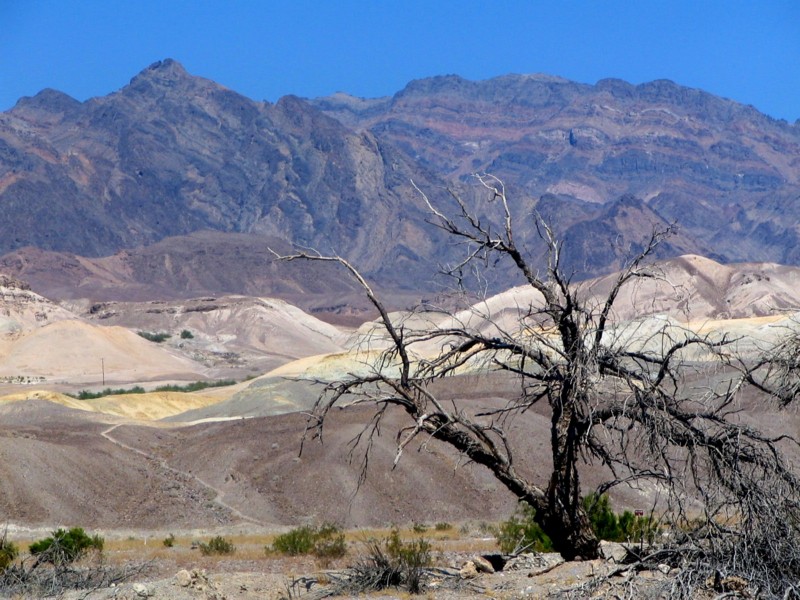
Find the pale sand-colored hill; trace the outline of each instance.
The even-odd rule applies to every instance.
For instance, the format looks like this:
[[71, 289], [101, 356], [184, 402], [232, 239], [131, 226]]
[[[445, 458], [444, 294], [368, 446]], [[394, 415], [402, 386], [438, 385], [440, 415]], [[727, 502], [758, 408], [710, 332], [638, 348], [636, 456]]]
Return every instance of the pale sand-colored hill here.
[[[716, 321], [719, 327], [728, 320], [791, 314], [800, 309], [800, 268], [767, 263], [755, 263], [724, 265], [700, 256], [687, 255], [658, 263], [647, 270], [656, 277], [636, 279], [623, 287], [615, 302], [613, 316], [615, 322], [625, 322], [655, 315], [670, 316], [677, 323], [692, 323], [694, 327], [705, 321]], [[487, 336], [503, 331], [514, 335], [520, 331], [520, 316], [542, 307], [542, 296], [529, 286], [519, 286], [485, 299], [449, 317], [436, 313], [409, 315], [398, 312], [392, 318], [409, 329], [461, 326], [477, 327]], [[616, 273], [579, 283], [580, 293], [590, 306], [601, 306], [616, 278]], [[364, 323], [348, 341], [348, 348], [378, 348], [387, 346], [383, 331], [373, 323]]]
[[173, 379], [186, 380], [204, 379], [206, 375], [204, 367], [171, 349], [155, 344], [122, 327], [103, 327], [75, 320], [63, 320], [32, 330], [5, 344], [0, 350], [0, 377], [7, 376], [43, 377], [48, 381], [76, 383], [100, 383], [104, 367], [106, 383]]
[[[265, 416], [310, 409], [319, 397], [325, 383], [339, 380], [351, 374], [368, 374], [380, 354], [376, 352], [341, 353], [319, 357], [308, 357], [285, 365], [256, 380], [226, 401], [169, 418], [174, 421], [243, 416]], [[711, 320], [683, 323], [664, 314], [624, 323], [609, 332], [609, 340], [637, 350], [655, 350], [661, 339], [656, 333], [665, 332], [678, 341], [693, 333], [708, 334], [719, 337], [725, 334], [737, 341], [729, 348], [746, 356], [765, 348], [787, 332], [787, 327], [795, 326], [792, 315], [785, 315], [724, 320]], [[683, 352], [684, 360], [701, 361], [710, 358], [707, 350], [693, 346]], [[458, 371], [464, 375], [482, 371], [482, 365], [466, 364]], [[435, 356], [436, 344], [426, 344], [419, 348], [428, 352], [427, 356]]]
[[76, 315], [28, 289], [25, 283], [0, 274], [0, 343], [53, 322], [68, 319], [77, 319]]
[[[694, 254], [658, 262], [647, 270], [656, 277], [636, 279], [623, 287], [614, 304], [615, 320], [626, 321], [648, 315], [668, 315], [682, 322], [695, 322], [709, 319], [720, 320], [767, 316], [782, 311], [800, 309], [800, 267], [786, 266], [770, 263], [749, 263], [725, 265]], [[528, 286], [520, 286], [491, 297], [473, 306], [471, 310], [459, 313], [460, 321], [469, 322], [472, 314], [491, 314], [502, 326], [513, 327], [519, 312], [542, 306], [540, 294]], [[617, 276], [613, 274], [579, 283], [581, 294], [591, 304], [597, 305], [605, 299]]]
[[[644, 279], [624, 288], [615, 305], [619, 319], [630, 319], [636, 315], [666, 313], [682, 320], [725, 319], [747, 318], [771, 315], [782, 310], [797, 310], [800, 306], [800, 267], [779, 265], [772, 263], [745, 263], [724, 265], [700, 256], [688, 255], [658, 263], [653, 271], [660, 279]], [[614, 275], [587, 282], [584, 286], [593, 295], [601, 297], [610, 288]]]
[[[286, 364], [254, 380], [224, 401], [168, 417], [168, 421], [181, 422], [209, 419], [262, 416], [309, 410], [318, 399], [326, 383], [340, 380], [353, 374], [369, 375], [380, 357], [378, 349], [371, 351], [365, 351], [308, 357]], [[758, 351], [784, 334], [791, 323], [789, 316], [764, 317], [682, 323], [671, 317], [660, 315], [624, 323], [608, 333], [616, 342], [638, 350], [655, 349], [652, 345], [661, 343], [656, 332], [666, 332], [675, 340], [683, 339], [691, 333], [710, 334], [720, 336], [726, 334], [740, 340], [730, 349], [743, 353]], [[683, 352], [683, 359], [701, 361], [709, 358], [708, 352], [695, 346]], [[419, 346], [422, 357], [434, 357], [439, 342]], [[482, 371], [482, 365], [468, 363], [458, 371], [464, 376]]]
[[[22, 379], [50, 385], [66, 384], [99, 389], [105, 369], [105, 386], [123, 386], [152, 381], [192, 381], [200, 379], [240, 377], [242, 372], [267, 371], [305, 355], [340, 351], [344, 333], [338, 328], [323, 322], [282, 301], [247, 297], [205, 298], [178, 302], [112, 303], [84, 306], [84, 316], [80, 317], [24, 289], [24, 284], [5, 278], [0, 285], [0, 314], [5, 315], [5, 328], [0, 334], [0, 381]], [[113, 396], [81, 402], [52, 392], [17, 391], [18, 385], [3, 385], [7, 394], [0, 402], [19, 401], [23, 399], [47, 399], [71, 408], [133, 419], [157, 420], [202, 409], [227, 400], [251, 385], [246, 382], [238, 385], [205, 390], [191, 394], [166, 393]], [[130, 330], [171, 333], [173, 337], [163, 344], [151, 343]], [[282, 407], [279, 412], [302, 409], [276, 393], [270, 401]], [[191, 337], [181, 338], [180, 331], [191, 331]], [[217, 417], [226, 418], [229, 411], [222, 411]], [[95, 319], [96, 325], [85, 321]]]
[[[103, 325], [117, 325], [140, 331], [169, 333], [171, 337], [164, 344], [219, 370], [226, 368], [263, 373], [292, 360], [305, 356], [340, 351], [345, 335], [339, 328], [324, 322], [281, 300], [238, 296], [225, 296], [176, 301], [130, 302], [107, 302], [95, 304], [73, 303], [74, 307], [84, 318]], [[188, 331], [192, 337], [181, 338], [182, 331]]]
[[[658, 278], [637, 280], [623, 288], [615, 304], [612, 324], [605, 341], [643, 350], [661, 343], [662, 339], [654, 334], [666, 333], [676, 342], [691, 334], [709, 335], [718, 338], [726, 335], [735, 342], [729, 350], [752, 356], [799, 326], [800, 314], [789, 309], [800, 307], [800, 268], [769, 264], [723, 265], [702, 257], [690, 255], [662, 262], [651, 270]], [[334, 381], [350, 373], [366, 373], [377, 359], [380, 349], [388, 347], [386, 333], [374, 321], [362, 325], [348, 340], [349, 353], [307, 358], [286, 365], [272, 372], [269, 376], [289, 378], [294, 384], [280, 384], [282, 405], [308, 408], [318, 396], [319, 385], [311, 395], [308, 386], [301, 386], [297, 382]], [[504, 334], [526, 336], [520, 317], [542, 306], [540, 294], [528, 286], [521, 286], [488, 298], [452, 316], [435, 313], [413, 314], [398, 312], [392, 314], [393, 320], [407, 331], [456, 327], [476, 328], [489, 337]], [[602, 302], [616, 277], [612, 275], [581, 283], [581, 292], [590, 304]], [[263, 384], [246, 389], [249, 412], [257, 410], [256, 398], [275, 388]], [[428, 358], [438, 354], [442, 340], [414, 345], [419, 357]], [[707, 353], [695, 346], [684, 352], [684, 360], [702, 360], [708, 358]], [[482, 365], [468, 364], [461, 371], [468, 374], [480, 369]], [[235, 398], [227, 407], [235, 410]], [[262, 398], [261, 407], [267, 407], [266, 399]]]

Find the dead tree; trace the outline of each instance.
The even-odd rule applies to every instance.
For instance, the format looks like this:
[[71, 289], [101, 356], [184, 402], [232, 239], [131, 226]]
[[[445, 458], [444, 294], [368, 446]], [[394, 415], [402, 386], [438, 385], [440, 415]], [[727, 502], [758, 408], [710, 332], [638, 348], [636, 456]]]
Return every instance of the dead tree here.
[[[698, 516], [704, 516], [701, 536], [708, 540], [737, 519], [741, 524], [743, 503], [761, 495], [760, 483], [770, 481], [784, 492], [797, 482], [776, 448], [781, 442], [742, 424], [737, 398], [747, 379], [725, 359], [730, 340], [697, 335], [673, 322], [622, 324], [615, 319], [614, 306], [622, 289], [644, 278], [659, 277], [648, 261], [670, 230], [656, 231], [627, 263], [602, 298], [572, 281], [561, 267], [561, 244], [547, 223], [534, 215], [536, 228], [546, 246], [546, 267], [540, 272], [515, 241], [514, 222], [502, 183], [491, 176], [478, 178], [491, 196], [485, 207], [499, 209], [497, 224], [452, 192], [449, 208], [437, 207], [420, 191], [434, 225], [466, 244], [466, 259], [445, 270], [462, 282], [465, 268], [492, 268], [497, 259], [509, 261], [522, 276], [531, 292], [529, 303], [519, 308], [512, 325], [498, 319], [485, 303], [473, 302], [469, 310], [429, 312], [415, 320], [394, 319], [356, 268], [344, 258], [305, 251], [281, 258], [329, 261], [343, 266], [359, 283], [378, 312], [384, 346], [369, 373], [330, 383], [316, 404], [308, 427], [321, 437], [327, 416], [334, 407], [365, 403], [374, 407], [373, 418], [362, 433], [370, 441], [388, 407], [399, 407], [409, 416], [409, 425], [397, 433], [397, 461], [410, 443], [424, 435], [449, 445], [471, 461], [487, 468], [504, 487], [536, 509], [536, 519], [565, 559], [597, 557], [599, 544], [581, 504], [580, 464], [590, 462], [602, 463], [612, 475], [600, 491], [649, 479], [661, 490], [676, 522], [689, 523]], [[434, 381], [474, 370], [504, 372], [519, 379], [520, 396], [478, 413], [465, 410], [458, 400], [443, 399], [434, 392]], [[517, 455], [506, 427], [515, 414], [545, 404], [550, 414], [550, 445], [553, 467], [548, 481], [533, 482], [520, 475], [518, 463], [538, 458]], [[683, 541], [704, 552], [709, 545], [688, 537]]]

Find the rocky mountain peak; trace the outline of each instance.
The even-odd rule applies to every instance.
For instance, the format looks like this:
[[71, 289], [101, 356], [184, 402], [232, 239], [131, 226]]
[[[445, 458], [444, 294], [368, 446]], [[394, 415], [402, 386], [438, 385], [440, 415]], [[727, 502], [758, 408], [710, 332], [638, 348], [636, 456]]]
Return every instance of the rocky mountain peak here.
[[189, 74], [181, 64], [173, 59], [169, 58], [153, 63], [131, 79], [128, 89], [148, 90], [152, 87], [172, 88], [180, 86], [194, 79], [199, 79]]
[[139, 76], [146, 76], [151, 78], [164, 79], [172, 79], [188, 77], [190, 76], [182, 64], [175, 60], [170, 58], [163, 59], [165, 60], [156, 61], [140, 72]]
[[22, 97], [9, 112], [15, 116], [27, 120], [42, 121], [47, 122], [60, 115], [70, 115], [80, 110], [82, 103], [65, 93], [51, 88], [45, 88], [32, 97]]
[[45, 88], [32, 97], [26, 96], [19, 99], [13, 110], [35, 106], [37, 107], [44, 106], [69, 108], [80, 105], [80, 102], [63, 92], [50, 88]]

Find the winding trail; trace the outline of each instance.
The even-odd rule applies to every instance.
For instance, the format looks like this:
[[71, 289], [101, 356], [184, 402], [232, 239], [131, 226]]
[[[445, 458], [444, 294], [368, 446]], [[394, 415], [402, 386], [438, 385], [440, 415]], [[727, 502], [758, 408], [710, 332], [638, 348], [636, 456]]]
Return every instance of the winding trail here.
[[165, 460], [129, 445], [109, 435], [119, 427], [128, 423], [119, 423], [109, 427], [100, 433], [101, 436], [111, 443], [119, 447], [139, 455], [158, 464], [166, 471], [192, 480], [215, 494], [213, 502], [227, 510], [232, 514], [243, 520], [267, 528], [267, 524], [257, 519], [244, 514], [238, 509], [222, 500], [225, 495], [223, 491], [193, 474], [170, 466]]

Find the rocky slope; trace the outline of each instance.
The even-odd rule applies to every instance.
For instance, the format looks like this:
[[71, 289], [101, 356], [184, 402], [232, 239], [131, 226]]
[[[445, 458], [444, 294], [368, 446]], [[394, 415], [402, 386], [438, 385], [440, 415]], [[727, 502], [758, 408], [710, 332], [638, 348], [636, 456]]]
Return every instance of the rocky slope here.
[[410, 160], [367, 133], [356, 133], [296, 97], [284, 97], [276, 105], [254, 102], [210, 81], [189, 75], [178, 63], [168, 60], [151, 65], [118, 92], [81, 103], [51, 89], [21, 100], [0, 119], [0, 253], [28, 246], [96, 257], [205, 229], [227, 232], [252, 232], [355, 257], [371, 272], [391, 264], [386, 273], [402, 273], [404, 264], [416, 262], [427, 237], [420, 232], [420, 209], [408, 203], [411, 178], [432, 186], [434, 182]]
[[[67, 297], [110, 299], [169, 297], [227, 293], [278, 295], [294, 302], [313, 287], [345, 292], [353, 288], [338, 276], [305, 275], [270, 264], [267, 246], [295, 244], [342, 253], [388, 289], [414, 292], [434, 290], [430, 273], [462, 251], [425, 223], [424, 207], [410, 180], [438, 201], [446, 201], [445, 186], [456, 186], [468, 201], [484, 202], [467, 174], [487, 170], [505, 179], [518, 222], [519, 238], [537, 261], [541, 248], [528, 212], [535, 206], [565, 239], [569, 267], [579, 275], [613, 271], [652, 229], [677, 220], [681, 233], [661, 249], [661, 257], [692, 253], [723, 261], [800, 262], [800, 240], [794, 224], [800, 219], [800, 126], [773, 120], [752, 108], [663, 80], [635, 86], [615, 79], [586, 85], [548, 76], [511, 75], [474, 83], [452, 75], [415, 81], [390, 98], [366, 100], [341, 95], [309, 101], [289, 96], [273, 104], [252, 101], [208, 80], [192, 76], [171, 59], [152, 64], [118, 92], [82, 103], [49, 89], [0, 114], [0, 217], [0, 270], [29, 279], [36, 290]], [[493, 288], [498, 291], [515, 283], [501, 266]], [[348, 304], [342, 296], [332, 304]]]
[[[800, 125], [773, 120], [752, 108], [662, 79], [636, 86], [611, 78], [590, 86], [544, 75], [510, 75], [483, 81], [469, 81], [453, 75], [415, 81], [390, 98], [364, 101], [341, 94], [313, 101], [317, 107], [359, 131], [366, 131], [403, 149], [410, 156], [451, 179], [460, 179], [473, 172], [488, 171], [503, 179], [512, 190], [511, 197], [526, 210], [546, 193], [557, 197], [559, 206], [548, 208], [568, 228], [576, 221], [592, 223], [567, 235], [568, 240], [580, 236], [597, 249], [615, 232], [627, 230], [619, 224], [608, 227], [605, 236], [590, 230], [606, 212], [602, 205], [627, 194], [637, 197], [664, 220], [678, 222], [685, 233], [703, 249], [702, 255], [716, 255], [728, 261], [759, 260], [797, 264], [797, 235], [794, 226], [800, 210]], [[589, 267], [605, 264], [589, 255]]]
[[[135, 301], [183, 299], [234, 294], [282, 298], [308, 311], [321, 314], [338, 322], [360, 324], [370, 314], [371, 308], [355, 281], [343, 275], [342, 271], [327, 264], [279, 261], [272, 252], [289, 253], [293, 248], [283, 240], [251, 234], [202, 231], [183, 236], [170, 237], [149, 246], [125, 250], [108, 257], [94, 258], [27, 247], [0, 257], [0, 272], [14, 273], [44, 296], [61, 299], [90, 299], [94, 301]], [[412, 286], [415, 280], [407, 278], [404, 291], [393, 284], [390, 289], [402, 299], [417, 295]]]

